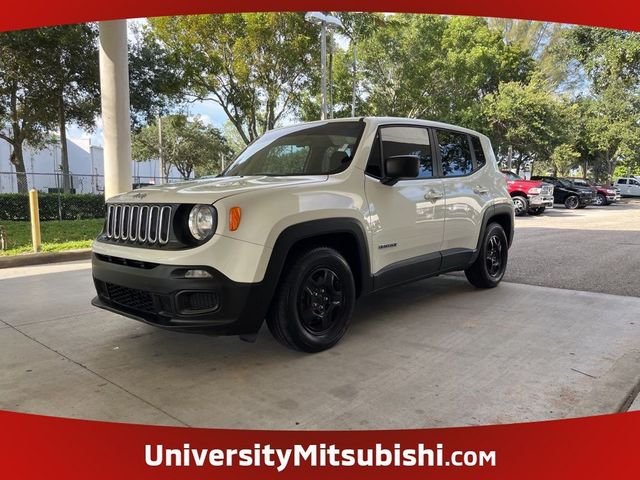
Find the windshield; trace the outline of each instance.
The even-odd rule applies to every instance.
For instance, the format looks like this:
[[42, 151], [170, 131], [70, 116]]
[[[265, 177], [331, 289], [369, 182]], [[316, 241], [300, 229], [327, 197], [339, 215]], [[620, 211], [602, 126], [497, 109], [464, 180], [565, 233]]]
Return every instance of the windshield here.
[[247, 147], [221, 176], [237, 176], [260, 175], [278, 176], [301, 175], [324, 175], [337, 173], [346, 169], [353, 157], [359, 139], [365, 124], [359, 121], [342, 121], [311, 125], [300, 128], [271, 131], [259, 138]]

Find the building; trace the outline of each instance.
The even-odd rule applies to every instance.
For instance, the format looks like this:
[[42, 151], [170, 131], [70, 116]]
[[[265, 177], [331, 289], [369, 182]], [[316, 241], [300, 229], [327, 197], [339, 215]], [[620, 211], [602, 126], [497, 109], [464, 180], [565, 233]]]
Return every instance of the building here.
[[[72, 190], [76, 193], [104, 193], [104, 171], [103, 148], [92, 144], [90, 138], [68, 138], [67, 142]], [[62, 187], [62, 177], [60, 165], [61, 149], [59, 144], [52, 144], [39, 151], [30, 150], [28, 146], [24, 149], [25, 168], [27, 173], [28, 186], [43, 192], [55, 192]], [[6, 193], [17, 192], [17, 179], [14, 166], [10, 163], [11, 145], [0, 139], [0, 193]], [[132, 182], [134, 186], [160, 183], [160, 160], [152, 160], [143, 162], [132, 161], [132, 169], [133, 175]], [[176, 181], [182, 179], [176, 168], [172, 166], [168, 176], [170, 181]]]

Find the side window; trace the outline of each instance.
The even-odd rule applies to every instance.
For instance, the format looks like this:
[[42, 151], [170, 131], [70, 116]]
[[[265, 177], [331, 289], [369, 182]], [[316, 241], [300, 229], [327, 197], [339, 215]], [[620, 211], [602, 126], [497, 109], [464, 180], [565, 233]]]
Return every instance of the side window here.
[[618, 179], [617, 183], [620, 184], [627, 184], [627, 179]]
[[471, 136], [472, 145], [473, 147], [477, 165], [477, 168], [480, 168], [486, 164], [486, 159], [479, 137]]
[[473, 167], [467, 134], [444, 130], [437, 130], [438, 145], [442, 161], [442, 169], [444, 177], [451, 176], [460, 176], [469, 174], [473, 171]]
[[632, 185], [637, 185], [639, 184], [637, 180], [631, 179], [629, 179], [629, 184]]
[[380, 139], [379, 134], [376, 134], [371, 150], [365, 172], [368, 174], [377, 178], [381, 178], [382, 176], [381, 162]]
[[410, 155], [419, 157], [420, 167], [419, 178], [426, 178], [433, 177], [433, 161], [428, 130], [422, 127], [384, 127], [380, 129], [382, 141], [382, 151], [385, 158], [402, 155]]

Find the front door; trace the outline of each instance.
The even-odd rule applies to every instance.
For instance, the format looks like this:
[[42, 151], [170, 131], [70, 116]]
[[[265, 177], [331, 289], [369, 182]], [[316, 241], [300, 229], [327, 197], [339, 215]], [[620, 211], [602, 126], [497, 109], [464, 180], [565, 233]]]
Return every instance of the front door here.
[[[413, 262], [419, 262], [423, 264], [420, 268], [438, 270], [440, 263], [439, 252], [442, 246], [444, 229], [444, 195], [442, 179], [434, 178], [434, 164], [428, 128], [417, 126], [381, 126], [373, 146], [365, 178], [365, 191], [369, 207], [369, 223], [373, 239], [372, 270], [374, 274], [385, 268], [401, 267]], [[420, 157], [420, 173], [418, 178], [398, 181], [395, 185], [385, 185], [379, 181], [384, 175], [382, 158], [399, 155], [414, 155]]]

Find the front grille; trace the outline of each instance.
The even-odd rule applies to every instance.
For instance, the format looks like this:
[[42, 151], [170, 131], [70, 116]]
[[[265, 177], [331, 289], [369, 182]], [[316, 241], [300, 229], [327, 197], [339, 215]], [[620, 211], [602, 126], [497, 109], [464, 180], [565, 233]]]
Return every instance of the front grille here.
[[107, 216], [105, 228], [106, 238], [113, 241], [118, 241], [131, 244], [152, 245], [165, 245], [169, 242], [171, 230], [172, 207], [168, 205], [109, 204], [107, 210]]
[[541, 194], [546, 195], [553, 195], [553, 186], [549, 184], [543, 184], [541, 187]]
[[106, 283], [105, 286], [110, 300], [124, 307], [144, 312], [155, 312], [153, 297], [150, 293], [140, 290], [121, 286], [109, 283]]

